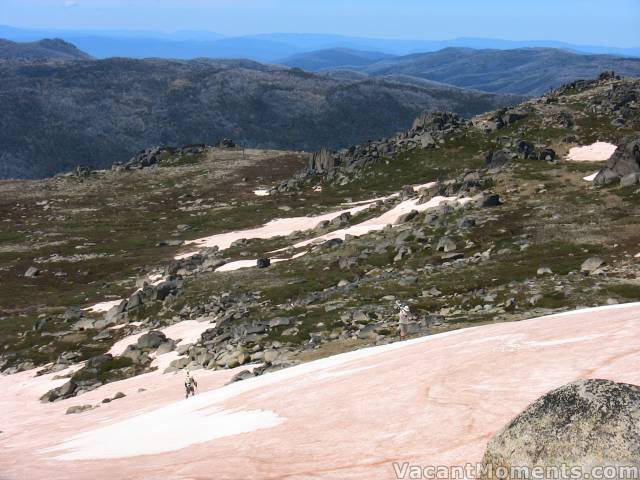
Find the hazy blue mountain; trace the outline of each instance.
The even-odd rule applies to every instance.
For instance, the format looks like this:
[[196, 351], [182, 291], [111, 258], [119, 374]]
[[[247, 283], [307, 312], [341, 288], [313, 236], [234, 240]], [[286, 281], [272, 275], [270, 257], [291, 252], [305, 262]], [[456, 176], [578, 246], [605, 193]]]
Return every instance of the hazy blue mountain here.
[[614, 54], [624, 56], [640, 56], [640, 48], [621, 48], [602, 46], [583, 46], [548, 40], [516, 41], [495, 39], [465, 38], [446, 40], [384, 39], [325, 34], [277, 33], [232, 37], [225, 37], [214, 32], [186, 31], [170, 33], [151, 31], [131, 31], [113, 30], [97, 31], [42, 29], [24, 29], [0, 25], [0, 37], [15, 41], [33, 41], [51, 37], [61, 38], [76, 45], [93, 56], [100, 58], [123, 56], [136, 58], [149, 57], [191, 59], [200, 57], [221, 58], [241, 57], [261, 61], [273, 62], [298, 53], [338, 48], [344, 48], [398, 55], [435, 51], [450, 47], [509, 49], [528, 47], [541, 47], [560, 48], [577, 52]]
[[211, 58], [224, 59], [243, 58], [258, 61], [270, 62], [276, 59], [291, 55], [299, 51], [289, 45], [252, 39], [223, 39], [215, 41], [185, 40], [178, 41], [153, 38], [118, 38], [98, 36], [89, 36], [85, 37], [70, 37], [70, 40], [80, 48], [97, 58], [123, 57], [132, 58], [154, 58], [177, 59]]
[[0, 60], [46, 61], [49, 60], [68, 60], [91, 59], [89, 55], [83, 52], [73, 45], [60, 39], [47, 39], [31, 42], [16, 42], [0, 39]]
[[333, 48], [310, 52], [300, 53], [276, 62], [276, 63], [292, 67], [296, 67], [311, 71], [320, 71], [328, 68], [345, 67], [358, 67], [371, 64], [392, 57], [392, 55], [379, 52], [364, 51], [345, 48]]
[[640, 58], [626, 58], [607, 55], [595, 55], [579, 54], [557, 49], [537, 48], [506, 50], [477, 50], [466, 48], [447, 48], [440, 51], [389, 58], [375, 63], [354, 68], [363, 73], [376, 76], [401, 75], [412, 76], [465, 88], [491, 92], [527, 95], [538, 95], [549, 89], [577, 79], [593, 78], [605, 70], [613, 70], [624, 76], [640, 76]]

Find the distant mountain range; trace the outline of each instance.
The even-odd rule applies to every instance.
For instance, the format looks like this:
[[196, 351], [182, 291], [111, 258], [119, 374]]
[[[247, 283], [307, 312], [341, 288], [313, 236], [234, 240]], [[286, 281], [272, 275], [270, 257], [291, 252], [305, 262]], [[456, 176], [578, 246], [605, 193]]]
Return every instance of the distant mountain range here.
[[338, 148], [386, 136], [408, 128], [421, 111], [450, 110], [468, 116], [518, 102], [522, 97], [493, 94], [444, 85], [412, 77], [388, 77], [340, 78], [243, 60], [204, 60], [184, 61], [155, 59], [141, 60], [120, 59], [43, 62], [0, 61], [0, 178], [43, 177], [81, 165], [104, 168], [117, 161], [127, 161], [137, 150], [155, 145], [179, 145], [204, 142], [212, 144], [224, 137], [230, 137], [240, 144], [255, 147], [316, 150], [322, 147]]
[[[592, 78], [605, 70], [612, 70], [624, 76], [640, 76], [640, 58], [627, 58], [605, 55], [579, 54], [557, 49], [543, 48], [525, 48], [510, 50], [455, 48], [446, 48], [441, 51], [400, 56], [387, 56], [382, 58], [374, 52], [363, 52], [341, 49], [329, 49], [297, 55], [282, 60], [282, 64], [316, 71], [349, 70], [372, 76], [403, 75], [482, 91], [528, 95], [539, 95], [550, 89], [574, 80]], [[331, 72], [332, 76], [336, 77], [336, 72]]]
[[640, 56], [640, 47], [628, 48], [577, 45], [549, 40], [522, 41], [476, 38], [460, 38], [448, 40], [408, 40], [369, 38], [324, 34], [307, 34], [277, 33], [232, 37], [226, 37], [212, 32], [188, 31], [169, 33], [149, 31], [95, 31], [40, 29], [24, 29], [0, 25], [0, 37], [15, 41], [35, 41], [47, 38], [59, 38], [72, 43], [82, 50], [97, 58], [104, 58], [117, 56], [135, 58], [155, 57], [160, 58], [191, 59], [200, 57], [217, 58], [244, 58], [266, 62], [274, 62], [300, 53], [337, 48], [368, 51], [394, 55], [404, 55], [436, 51], [449, 47], [463, 47], [479, 49], [509, 49], [533, 47], [558, 48], [577, 52], [597, 54], [610, 54], [624, 56]]

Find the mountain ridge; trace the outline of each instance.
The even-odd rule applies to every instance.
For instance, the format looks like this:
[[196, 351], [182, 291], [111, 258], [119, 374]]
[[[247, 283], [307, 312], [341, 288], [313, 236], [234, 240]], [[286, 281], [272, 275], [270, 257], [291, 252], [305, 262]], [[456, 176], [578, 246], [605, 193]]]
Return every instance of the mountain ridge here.
[[[5, 147], [0, 154], [0, 177], [22, 177], [47, 176], [81, 165], [108, 167], [114, 161], [126, 161], [137, 151], [152, 145], [203, 143], [214, 144], [222, 138], [228, 137], [245, 146], [314, 150], [323, 147], [339, 147], [387, 135], [406, 128], [421, 111], [447, 109], [468, 116], [516, 102], [520, 97], [489, 94], [449, 86], [419, 85], [387, 80], [383, 77], [367, 77], [357, 81], [336, 79], [299, 70], [245, 60], [196, 60], [188, 61], [153, 59], [114, 59], [28, 65], [8, 61], [0, 64], [0, 94], [6, 99], [0, 121], [0, 143]], [[49, 79], [45, 85], [40, 84], [42, 77]]]
[[59, 38], [47, 39], [31, 42], [15, 42], [0, 38], [0, 60], [13, 60], [36, 61], [59, 60], [88, 60], [93, 58], [90, 55], [80, 50], [74, 45]]

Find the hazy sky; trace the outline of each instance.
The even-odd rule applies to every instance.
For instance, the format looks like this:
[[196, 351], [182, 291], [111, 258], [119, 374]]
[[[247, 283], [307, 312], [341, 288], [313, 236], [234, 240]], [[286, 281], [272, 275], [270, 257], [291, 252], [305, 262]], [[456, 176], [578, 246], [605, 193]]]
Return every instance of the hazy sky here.
[[556, 40], [574, 43], [627, 47], [640, 47], [640, 0], [360, 0], [0, 0], [0, 24], [22, 27], [104, 30], [122, 29], [176, 31], [181, 30], [207, 30], [229, 35], [281, 32], [333, 33], [358, 36], [423, 39], [448, 39], [464, 36], [485, 37], [518, 40]]

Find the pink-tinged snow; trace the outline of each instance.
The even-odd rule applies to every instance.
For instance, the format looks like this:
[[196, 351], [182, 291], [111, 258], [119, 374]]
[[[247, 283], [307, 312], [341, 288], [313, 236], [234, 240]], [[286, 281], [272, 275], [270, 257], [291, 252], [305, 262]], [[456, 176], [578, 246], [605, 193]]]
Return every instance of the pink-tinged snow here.
[[89, 307], [83, 310], [87, 311], [94, 313], [103, 313], [108, 311], [112, 308], [118, 305], [122, 302], [122, 299], [113, 300], [109, 301], [101, 302]]
[[607, 161], [612, 156], [618, 146], [605, 142], [597, 142], [587, 146], [577, 147], [571, 148], [566, 160], [578, 162], [594, 162]]
[[[257, 258], [252, 260], [241, 260], [230, 262], [221, 266], [214, 271], [218, 272], [224, 272], [233, 271], [244, 268], [256, 267], [257, 262]], [[271, 259], [271, 264], [282, 262], [289, 259]]]
[[[37, 397], [60, 382], [47, 377], [33, 378], [33, 371], [0, 378], [0, 408], [3, 413], [0, 453], [0, 477], [6, 480], [41, 478], [85, 480], [142, 479], [304, 479], [308, 478], [361, 479], [394, 478], [392, 462], [408, 462], [421, 465], [460, 465], [481, 460], [488, 439], [535, 399], [554, 388], [580, 378], [603, 378], [640, 385], [640, 303], [584, 310], [518, 322], [487, 325], [342, 354], [225, 386], [235, 371], [196, 371], [200, 394], [186, 401], [182, 396], [182, 375], [153, 373], [104, 386], [81, 397], [45, 405], [38, 402]], [[120, 391], [128, 396], [77, 415], [63, 415], [70, 405], [93, 404]]]
[[422, 212], [431, 209], [435, 208], [444, 203], [452, 203], [456, 202], [464, 204], [472, 200], [469, 198], [447, 197], [437, 196], [420, 205], [418, 199], [406, 200], [379, 216], [349, 227], [331, 232], [324, 235], [300, 242], [295, 244], [293, 248], [300, 248], [311, 244], [315, 244], [336, 238], [344, 240], [347, 235], [360, 236], [375, 231], [383, 230], [388, 225], [396, 225], [400, 217], [412, 211]]
[[[330, 221], [345, 213], [356, 214], [369, 208], [377, 202], [397, 197], [398, 193], [383, 197], [347, 204], [350, 208], [340, 210], [321, 215], [275, 219], [257, 228], [218, 234], [187, 242], [188, 245], [194, 245], [201, 248], [208, 248], [217, 247], [222, 250], [229, 248], [234, 241], [242, 239], [268, 239], [280, 236], [286, 236], [298, 231], [304, 231], [313, 229], [320, 223], [324, 221]], [[418, 191], [433, 186], [436, 182], [430, 182], [425, 184], [415, 185], [414, 189]], [[174, 257], [178, 259], [188, 258], [199, 252], [193, 251]]]
[[[351, 213], [352, 215], [369, 208], [371, 202], [361, 205], [317, 216], [310, 216], [275, 219], [262, 226], [252, 229], [228, 232], [222, 234], [218, 234], [188, 242], [187, 244], [202, 248], [206, 248], [217, 247], [222, 250], [229, 248], [234, 241], [242, 239], [268, 239], [280, 236], [285, 236], [297, 231], [301, 231], [313, 229], [322, 221], [329, 221], [339, 216], [344, 213]], [[176, 259], [186, 258], [197, 253], [196, 251], [176, 256]]]
[[[216, 326], [208, 320], [199, 321], [193, 320], [186, 320], [161, 329], [160, 330], [169, 338], [175, 340], [180, 340], [176, 345], [185, 345], [192, 344], [199, 340], [203, 332]], [[129, 345], [136, 344], [138, 339], [148, 331], [138, 333], [128, 336], [115, 343], [108, 352], [114, 356], [122, 354]]]

